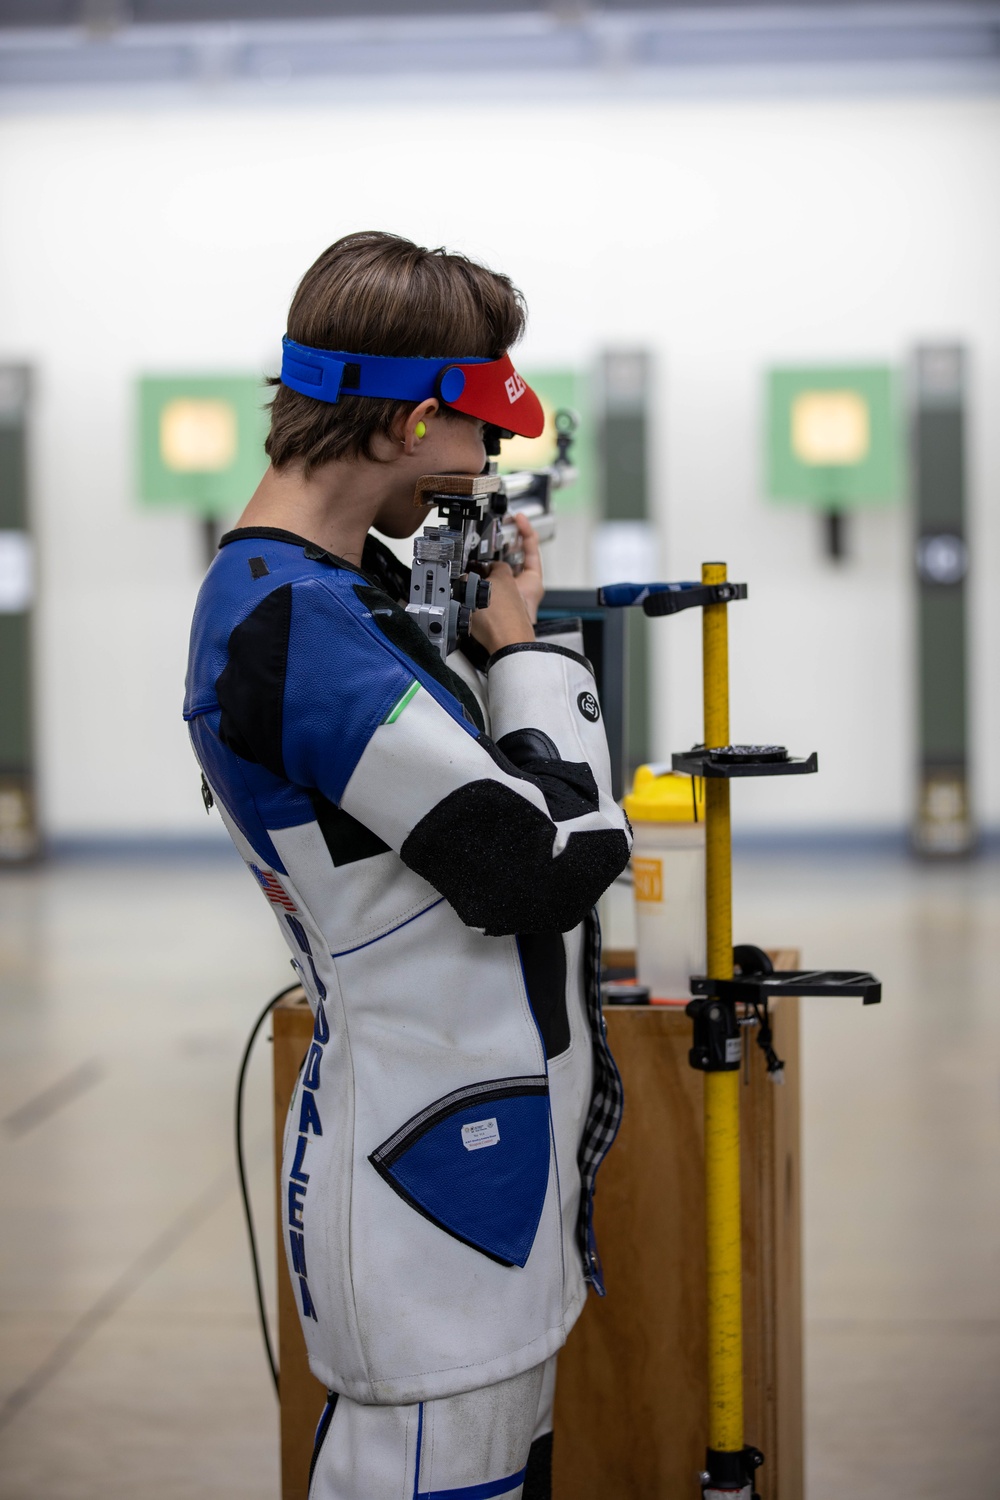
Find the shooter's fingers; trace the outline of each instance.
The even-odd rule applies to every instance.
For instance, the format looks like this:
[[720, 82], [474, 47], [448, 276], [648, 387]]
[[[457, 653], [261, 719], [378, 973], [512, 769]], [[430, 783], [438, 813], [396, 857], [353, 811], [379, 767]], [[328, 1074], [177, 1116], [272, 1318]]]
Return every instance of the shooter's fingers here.
[[524, 544], [524, 570], [542, 575], [542, 562], [538, 537], [528, 518], [522, 512], [514, 512], [514, 519]]
[[531, 620], [535, 621], [545, 589], [538, 537], [530, 522], [520, 513], [514, 513], [523, 553], [523, 566], [515, 581]]
[[534, 640], [533, 621], [509, 564], [497, 561], [491, 565], [488, 572], [491, 586], [491, 597], [488, 607], [475, 610], [471, 622], [472, 635], [491, 653], [511, 644], [530, 642]]

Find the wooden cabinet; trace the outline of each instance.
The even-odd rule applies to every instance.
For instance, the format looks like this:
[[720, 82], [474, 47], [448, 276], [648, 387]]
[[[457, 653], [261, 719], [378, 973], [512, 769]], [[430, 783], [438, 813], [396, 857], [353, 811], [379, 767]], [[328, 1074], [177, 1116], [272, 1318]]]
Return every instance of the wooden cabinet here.
[[[626, 1106], [622, 1130], [599, 1175], [595, 1219], [608, 1290], [605, 1300], [592, 1296], [560, 1357], [555, 1420], [555, 1500], [684, 1500], [697, 1494], [696, 1474], [703, 1465], [706, 1422], [704, 1200], [702, 1169], [702, 1076], [687, 1065], [692, 1025], [681, 1009], [611, 1007], [607, 1012], [609, 1038], [625, 1084]], [[784, 998], [772, 1007], [776, 1051], [787, 1063], [785, 1084], [772, 1085], [750, 1029], [742, 1112], [746, 1439], [765, 1451], [766, 1462], [756, 1481], [763, 1500], [803, 1500], [798, 1000]], [[313, 1434], [326, 1395], [308, 1370], [283, 1248], [279, 1243], [279, 1337], [283, 1500], [305, 1500]], [[274, 1014], [275, 1135], [278, 1149], [288, 1102], [311, 1032], [311, 1015], [300, 992], [281, 1001]], [[796, 953], [772, 953], [777, 967], [797, 967]]]

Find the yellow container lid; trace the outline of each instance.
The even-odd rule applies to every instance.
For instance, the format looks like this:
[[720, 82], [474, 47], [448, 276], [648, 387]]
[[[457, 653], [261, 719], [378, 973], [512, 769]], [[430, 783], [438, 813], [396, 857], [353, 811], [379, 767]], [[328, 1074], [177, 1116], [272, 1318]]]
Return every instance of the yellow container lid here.
[[[623, 806], [630, 821], [689, 823], [704, 820], [704, 782], [702, 778], [694, 778], [673, 772], [664, 765], [648, 764], [637, 768], [631, 792], [624, 799]], [[697, 800], [697, 818], [695, 814], [695, 796]], [[696, 790], [692, 794], [692, 782]]]

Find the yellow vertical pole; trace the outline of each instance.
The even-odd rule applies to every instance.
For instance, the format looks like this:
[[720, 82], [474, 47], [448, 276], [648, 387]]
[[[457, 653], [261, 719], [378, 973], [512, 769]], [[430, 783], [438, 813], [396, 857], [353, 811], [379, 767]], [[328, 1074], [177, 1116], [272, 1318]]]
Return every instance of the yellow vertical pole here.
[[[721, 1452], [739, 1452], [743, 1446], [739, 1070], [706, 1072], [704, 1102], [707, 1227], [709, 1448]], [[709, 977], [723, 979], [733, 977], [732, 946], [730, 789], [727, 779], [705, 778], [707, 965]], [[703, 608], [704, 740], [708, 748], [729, 744], [728, 620], [725, 603]], [[726, 564], [708, 562], [702, 566], [703, 585], [726, 582]]]

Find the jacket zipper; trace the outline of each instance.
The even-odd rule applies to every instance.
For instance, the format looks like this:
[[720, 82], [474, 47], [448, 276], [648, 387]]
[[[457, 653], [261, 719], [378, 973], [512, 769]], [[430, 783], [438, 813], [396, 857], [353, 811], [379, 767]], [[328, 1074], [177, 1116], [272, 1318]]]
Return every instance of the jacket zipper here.
[[530, 1075], [489, 1081], [465, 1087], [439, 1099], [412, 1117], [369, 1155], [373, 1164], [389, 1167], [421, 1136], [442, 1120], [472, 1105], [505, 1098], [536, 1094], [544, 1095], [548, 1093], [548, 1081], [543, 1075]]

